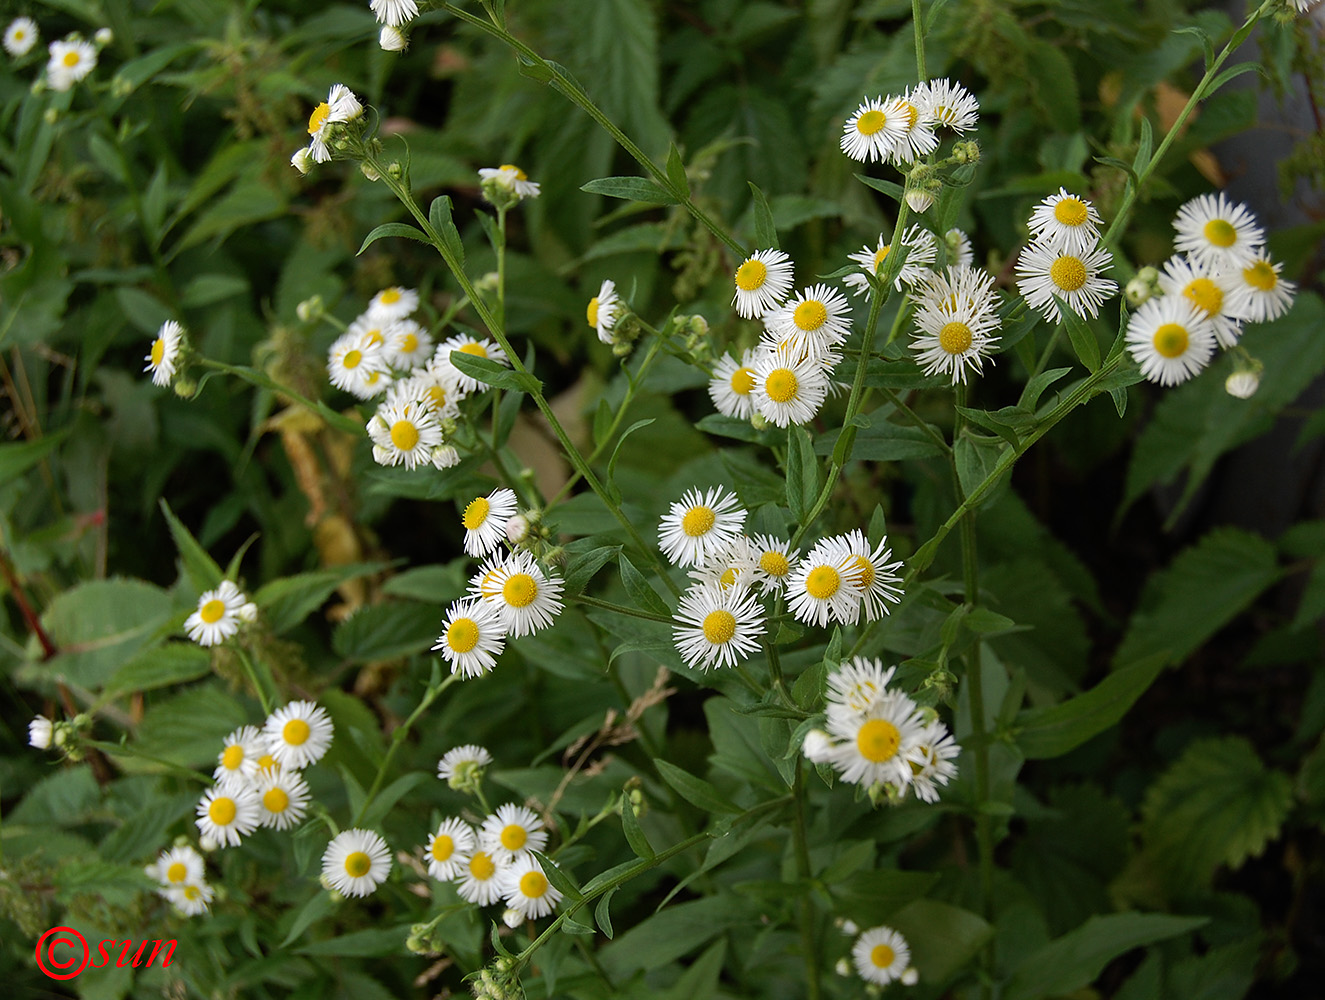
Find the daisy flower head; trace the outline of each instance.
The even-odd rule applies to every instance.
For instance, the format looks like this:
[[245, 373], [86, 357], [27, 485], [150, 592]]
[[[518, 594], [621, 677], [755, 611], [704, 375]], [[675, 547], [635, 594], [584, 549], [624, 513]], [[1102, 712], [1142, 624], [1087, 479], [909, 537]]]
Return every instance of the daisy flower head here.
[[442, 821], [436, 832], [430, 835], [426, 850], [429, 875], [441, 881], [449, 881], [460, 877], [477, 843], [476, 833], [469, 824], [454, 817]]
[[460, 389], [466, 394], [488, 388], [485, 384], [462, 372], [451, 363], [451, 353], [455, 351], [473, 356], [486, 358], [500, 364], [509, 366], [509, 362], [503, 349], [490, 339], [461, 334], [446, 339], [437, 349], [434, 361], [449, 371]]
[[379, 23], [397, 28], [418, 16], [419, 11], [416, 0], [370, 0], [369, 6]]
[[1208, 364], [1216, 345], [1213, 326], [1207, 315], [1184, 296], [1166, 295], [1148, 300], [1130, 318], [1125, 340], [1132, 358], [1140, 365], [1143, 376], [1150, 381], [1166, 386], [1176, 385], [1196, 375]]
[[151, 371], [153, 384], [162, 387], [170, 385], [176, 373], [180, 355], [181, 341], [184, 332], [182, 326], [174, 320], [168, 320], [162, 324], [146, 358], [147, 364], [143, 371]]
[[281, 769], [261, 772], [254, 786], [260, 810], [260, 825], [282, 831], [287, 830], [299, 824], [304, 818], [310, 796], [310, 792], [306, 782], [298, 771]]
[[960, 84], [942, 78], [930, 80], [917, 86], [912, 93], [912, 99], [926, 120], [934, 124], [941, 125], [963, 134], [974, 128], [978, 122], [979, 105], [977, 99]]
[[418, 290], [395, 286], [381, 289], [370, 301], [365, 315], [370, 317], [383, 324], [408, 318], [419, 308], [420, 298]]
[[252, 788], [233, 784], [227, 784], [208, 789], [198, 804], [196, 824], [202, 836], [210, 838], [219, 845], [237, 846], [242, 839], [258, 827], [260, 820], [260, 808], [256, 794]]
[[1081, 316], [1097, 316], [1101, 304], [1118, 292], [1118, 285], [1100, 274], [1112, 266], [1112, 256], [1106, 248], [1097, 247], [1080, 255], [1054, 249], [1037, 241], [1025, 247], [1017, 262], [1018, 290], [1030, 306], [1052, 321], [1059, 322], [1061, 318], [1054, 296], [1064, 301], [1073, 312]]
[[463, 787], [475, 784], [481, 778], [484, 771], [494, 760], [488, 749], [478, 745], [469, 744], [453, 748], [445, 753], [439, 760], [437, 770], [438, 778], [447, 781], [451, 788], [459, 790]]
[[212, 776], [219, 782], [232, 781], [246, 782], [255, 779], [259, 769], [259, 759], [266, 750], [266, 742], [256, 726], [246, 725], [236, 729], [225, 738]]
[[310, 701], [302, 700], [289, 703], [271, 714], [264, 724], [264, 734], [273, 757], [285, 769], [301, 770], [320, 760], [330, 746], [334, 735], [334, 728], [330, 717], [323, 708]]
[[753, 549], [753, 543], [745, 535], [739, 535], [726, 546], [713, 555], [701, 561], [688, 575], [695, 583], [715, 585], [724, 590], [739, 584], [743, 586], [751, 584], [759, 573], [756, 555]]
[[443, 444], [444, 436], [437, 415], [421, 394], [413, 396], [400, 396], [384, 401], [366, 424], [367, 433], [373, 444], [372, 455], [376, 464], [392, 467], [402, 464], [407, 470], [431, 463], [436, 449]]
[[1028, 224], [1035, 241], [1049, 248], [1080, 257], [1095, 247], [1099, 240], [1099, 228], [1103, 221], [1091, 202], [1060, 187], [1059, 193], [1045, 198], [1033, 210]]
[[891, 158], [898, 143], [906, 132], [906, 121], [881, 96], [863, 101], [853, 114], [845, 120], [839, 148], [849, 157], [860, 162], [886, 162]]
[[385, 347], [386, 360], [391, 367], [399, 370], [411, 372], [426, 365], [433, 355], [434, 345], [432, 338], [416, 321], [407, 318], [396, 321], [390, 328]]
[[508, 803], [497, 808], [494, 813], [486, 817], [479, 832], [479, 847], [504, 866], [532, 850], [543, 851], [548, 841], [548, 833], [541, 819], [529, 808]]
[[40, 749], [48, 749], [52, 745], [54, 730], [54, 721], [39, 714], [29, 724], [29, 746]]
[[968, 371], [981, 373], [984, 360], [998, 344], [999, 319], [993, 308], [974, 309], [969, 306], [969, 297], [954, 297], [954, 304], [939, 303], [926, 299], [914, 316], [915, 329], [910, 346], [926, 375], [942, 374], [949, 377], [952, 385], [965, 382]]
[[373, 339], [361, 331], [351, 328], [335, 340], [329, 349], [327, 367], [329, 379], [332, 385], [364, 400], [369, 399], [385, 390], [389, 382], [384, 338]]
[[839, 290], [825, 284], [816, 284], [803, 290], [794, 298], [765, 317], [767, 328], [777, 339], [789, 342], [798, 348], [805, 346], [812, 349], [836, 346], [847, 340], [851, 326], [851, 312], [848, 300]]
[[659, 521], [659, 548], [671, 564], [687, 567], [696, 565], [720, 552], [741, 534], [747, 513], [739, 504], [737, 497], [718, 486], [702, 492], [697, 488], [687, 490], [680, 501], [671, 503], [668, 512]]
[[831, 619], [850, 626], [857, 622], [861, 605], [858, 581], [860, 571], [856, 556], [838, 539], [825, 539], [818, 542], [790, 574], [786, 588], [789, 609], [797, 619], [807, 624], [823, 627]]
[[829, 379], [824, 367], [814, 358], [807, 355], [798, 356], [788, 345], [788, 349], [771, 349], [759, 351], [754, 368], [755, 378], [754, 394], [756, 406], [760, 414], [778, 427], [805, 424], [814, 418], [827, 396]]
[[1181, 255], [1174, 255], [1164, 266], [1158, 277], [1159, 288], [1165, 295], [1181, 295], [1186, 298], [1210, 319], [1217, 341], [1221, 347], [1230, 348], [1236, 344], [1241, 334], [1241, 321], [1229, 313], [1229, 307], [1234, 304], [1235, 294], [1239, 283], [1235, 272], [1210, 270]]
[[909, 977], [910, 954], [909, 947], [904, 937], [896, 931], [885, 926], [877, 926], [864, 931], [853, 945], [852, 959], [858, 974], [865, 981], [882, 986], [896, 980], [915, 981]]
[[47, 67], [47, 83], [54, 91], [68, 91], [77, 82], [85, 78], [97, 65], [97, 50], [94, 45], [84, 40], [76, 34], [71, 34], [61, 41], [52, 42], [49, 46], [49, 61]]
[[916, 745], [908, 757], [912, 772], [911, 788], [917, 797], [929, 804], [939, 800], [938, 786], [946, 786], [958, 769], [954, 762], [960, 755], [961, 749], [943, 723], [936, 719], [924, 728]]
[[308, 149], [315, 162], [327, 162], [333, 157], [328, 142], [330, 125], [347, 122], [362, 116], [363, 109], [353, 92], [339, 82], [331, 87], [326, 101], [319, 103], [310, 115], [307, 125], [307, 131], [310, 138]]
[[1216, 195], [1202, 194], [1190, 200], [1180, 207], [1174, 218], [1175, 250], [1186, 254], [1200, 264], [1213, 269], [1229, 269], [1250, 267], [1257, 251], [1264, 243], [1264, 232], [1253, 214], [1243, 204], [1230, 201], [1222, 192]]
[[958, 267], [970, 267], [974, 259], [972, 244], [969, 235], [957, 227], [948, 230], [944, 237], [947, 254], [948, 265]]
[[504, 487], [495, 490], [486, 496], [473, 499], [465, 508], [462, 521], [466, 532], [463, 545], [466, 553], [475, 557], [485, 556], [498, 548], [505, 535], [506, 521], [515, 514], [518, 504], [515, 491]]
[[205, 881], [205, 872], [204, 859], [191, 845], [180, 845], [160, 853], [157, 860], [144, 868], [145, 875], [160, 883], [163, 890], [191, 883], [201, 883]]
[[999, 298], [993, 287], [995, 279], [992, 273], [982, 268], [951, 264], [942, 270], [926, 272], [911, 290], [911, 296], [919, 308], [944, 306], [954, 309], [961, 308], [974, 312], [997, 311], [999, 304]]
[[511, 164], [504, 164], [496, 168], [482, 168], [478, 171], [481, 181], [490, 183], [496, 187], [516, 195], [517, 199], [534, 198], [540, 196], [540, 187], [538, 183], [529, 181], [525, 172], [518, 166]]
[[1251, 322], [1264, 322], [1278, 318], [1287, 312], [1292, 304], [1296, 289], [1295, 284], [1279, 277], [1282, 265], [1271, 260], [1263, 249], [1257, 251], [1247, 265], [1238, 269], [1235, 275], [1236, 280], [1228, 310], [1240, 319]]
[[422, 390], [425, 399], [432, 408], [439, 419], [453, 419], [459, 416], [459, 401], [467, 395], [461, 388], [456, 377], [456, 371], [449, 362], [441, 363], [435, 354], [423, 368], [414, 372], [409, 378]]
[[[927, 275], [937, 260], [937, 239], [930, 231], [914, 224], [905, 231], [901, 242], [907, 249], [906, 259], [894, 281], [894, 288], [900, 291], [904, 284], [910, 288]], [[875, 250], [866, 246], [856, 253], [850, 254], [849, 258], [869, 274], [878, 274], [891, 250], [891, 244], [885, 242], [888, 234], [880, 234]], [[854, 290], [857, 295], [867, 293], [870, 288], [867, 278], [859, 273], [844, 276], [843, 282]]]
[[888, 685], [895, 672], [895, 667], [884, 668], [881, 660], [855, 656], [849, 663], [842, 664], [827, 676], [826, 711], [829, 716], [858, 715], [867, 712], [874, 703], [888, 691]]
[[724, 588], [719, 584], [700, 584], [689, 589], [681, 598], [674, 619], [673, 638], [676, 646], [687, 666], [706, 671], [716, 666], [730, 667], [759, 649], [759, 637], [765, 633], [764, 609], [750, 589], [742, 584]]
[[500, 613], [497, 608], [478, 597], [455, 602], [451, 605], [443, 622], [443, 630], [432, 649], [439, 652], [449, 664], [453, 673], [468, 679], [484, 675], [495, 667], [496, 659], [504, 651], [505, 633]]
[[793, 277], [793, 265], [788, 255], [777, 249], [768, 248], [756, 251], [742, 262], [735, 272], [735, 292], [732, 300], [739, 316], [747, 319], [760, 318], [777, 307], [784, 301], [791, 289]]
[[533, 556], [528, 551], [519, 551], [483, 566], [472, 582], [472, 592], [498, 611], [501, 624], [508, 636], [517, 638], [534, 633], [550, 625], [562, 609], [561, 592], [564, 585], [559, 577], [545, 574]]
[[499, 873], [499, 891], [507, 906], [517, 911], [527, 921], [547, 916], [554, 912], [563, 895], [549, 881], [539, 860], [531, 854], [524, 854]]
[[186, 916], [198, 916], [207, 913], [214, 898], [214, 891], [206, 882], [198, 881], [164, 889], [161, 893], [177, 911]]
[[925, 725], [913, 701], [901, 691], [888, 690], [875, 698], [863, 712], [835, 712], [827, 716], [827, 731], [834, 741], [832, 764], [845, 781], [868, 788], [886, 782], [903, 789], [913, 777], [908, 759], [920, 742]]
[[204, 647], [215, 645], [231, 637], [238, 631], [241, 621], [241, 614], [247, 603], [246, 598], [233, 582], [225, 580], [218, 588], [204, 592], [199, 598], [197, 610], [186, 619], [184, 627], [189, 638]]
[[38, 26], [30, 17], [20, 16], [11, 21], [4, 33], [3, 40], [3, 46], [11, 57], [17, 58], [27, 54], [34, 46], [38, 40], [39, 35]]
[[755, 411], [753, 396], [754, 378], [752, 366], [755, 353], [752, 349], [746, 349], [737, 360], [729, 354], [724, 354], [715, 364], [713, 377], [708, 386], [709, 395], [719, 413], [737, 419], [748, 419]]
[[345, 896], [363, 897], [371, 894], [390, 874], [392, 864], [388, 845], [376, 832], [356, 828], [342, 831], [328, 845], [322, 858], [322, 877], [331, 888]]
[[918, 101], [922, 95], [911, 90], [887, 103], [885, 110], [889, 118], [900, 121], [899, 132], [892, 153], [892, 160], [899, 164], [909, 164], [937, 148], [938, 140], [933, 128], [933, 124], [923, 113]]
[[481, 848], [472, 851], [465, 862], [456, 888], [459, 895], [468, 902], [481, 906], [491, 905], [501, 898], [499, 874], [506, 863], [496, 858], [486, 850]]
[[752, 541], [758, 572], [755, 578], [764, 594], [777, 594], [783, 590], [799, 559], [799, 550], [791, 550], [789, 542], [767, 534], [756, 534]]
[[613, 335], [617, 322], [626, 310], [625, 304], [616, 293], [614, 281], [606, 278], [601, 284], [597, 295], [591, 298], [586, 308], [586, 319], [589, 326], [595, 329], [599, 341], [610, 346], [613, 342]]

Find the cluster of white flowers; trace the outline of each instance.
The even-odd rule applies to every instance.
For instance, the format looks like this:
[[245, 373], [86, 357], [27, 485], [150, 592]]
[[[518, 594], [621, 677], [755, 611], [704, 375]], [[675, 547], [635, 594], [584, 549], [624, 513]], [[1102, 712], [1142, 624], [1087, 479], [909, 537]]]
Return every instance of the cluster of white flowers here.
[[243, 623], [250, 623], [257, 618], [257, 605], [248, 600], [232, 581], [224, 580], [218, 588], [204, 592], [199, 598], [197, 610], [186, 619], [184, 627], [188, 637], [200, 645], [206, 647], [221, 643], [235, 634]]
[[1112, 266], [1112, 254], [1099, 243], [1101, 217], [1091, 202], [1060, 187], [1059, 193], [1045, 198], [1033, 211], [1028, 224], [1033, 238], [1017, 260], [1016, 269], [1018, 289], [1028, 305], [1053, 322], [1062, 320], [1058, 300], [1078, 316], [1096, 316], [1102, 304], [1118, 292], [1118, 284], [1102, 275]]
[[933, 711], [919, 708], [906, 693], [888, 687], [896, 668], [883, 668], [881, 661], [858, 657], [828, 675], [824, 729], [811, 730], [804, 739], [802, 753], [810, 762], [830, 764], [846, 782], [860, 785], [875, 792], [886, 792], [896, 802], [912, 790], [918, 799], [931, 803], [939, 800], [938, 786], [946, 785], [957, 771], [954, 761], [962, 750]]
[[1206, 368], [1217, 347], [1231, 349], [1239, 342], [1244, 322], [1265, 322], [1282, 316], [1292, 305], [1295, 285], [1279, 277], [1280, 265], [1269, 257], [1264, 247], [1264, 231], [1246, 205], [1231, 202], [1222, 194], [1203, 194], [1181, 205], [1174, 219], [1176, 254], [1165, 263], [1157, 281], [1162, 295], [1147, 299], [1129, 320], [1126, 338], [1129, 351], [1148, 380], [1167, 386], [1184, 382]]
[[301, 173], [307, 173], [313, 164], [327, 162], [333, 157], [329, 142], [331, 126], [356, 120], [363, 115], [363, 107], [355, 95], [345, 85], [337, 83], [332, 86], [326, 100], [316, 105], [309, 118], [307, 126], [309, 145], [298, 150], [291, 156], [291, 164]]
[[[465, 508], [461, 519], [465, 529], [464, 548], [468, 555], [485, 560], [470, 581], [470, 595], [451, 604], [443, 620], [443, 630], [434, 647], [451, 666], [452, 672], [469, 679], [492, 671], [508, 637], [519, 638], [549, 626], [562, 609], [562, 580], [558, 575], [545, 572], [531, 552], [515, 548], [528, 533], [531, 515], [517, 513], [518, 501], [513, 489], [499, 488], [485, 496], [475, 497]], [[499, 552], [504, 541], [513, 547], [505, 553]]]
[[[113, 34], [109, 28], [98, 29], [90, 42], [77, 32], [71, 33], [61, 40], [51, 42], [48, 47], [48, 60], [43, 84], [55, 91], [64, 92], [70, 90], [74, 84], [84, 79], [97, 66], [99, 51], [113, 40]], [[11, 58], [20, 59], [33, 50], [40, 38], [39, 26], [30, 16], [19, 16], [12, 20], [3, 32], [3, 47]]]
[[179, 912], [187, 916], [195, 916], [207, 913], [214, 898], [214, 891], [206, 881], [204, 858], [190, 844], [180, 843], [166, 851], [162, 851], [155, 862], [144, 867], [146, 875], [159, 883], [157, 892]]
[[861, 162], [881, 162], [904, 166], [934, 151], [939, 145], [937, 128], [946, 127], [958, 133], [965, 133], [977, 125], [979, 106], [977, 100], [963, 87], [946, 79], [923, 82], [900, 96], [882, 96], [866, 100], [845, 121], [839, 147], [848, 157]]

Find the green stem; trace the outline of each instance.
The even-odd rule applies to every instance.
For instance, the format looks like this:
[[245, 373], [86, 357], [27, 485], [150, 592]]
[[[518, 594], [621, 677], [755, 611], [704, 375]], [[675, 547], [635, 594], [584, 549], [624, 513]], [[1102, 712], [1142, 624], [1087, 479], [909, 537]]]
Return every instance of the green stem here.
[[951, 456], [952, 448], [939, 432], [930, 424], [912, 410], [895, 390], [884, 388], [882, 390], [892, 404], [910, 420], [912, 424], [918, 428], [946, 455]]
[[657, 615], [634, 608], [617, 604], [580, 594], [573, 598], [577, 603], [628, 616], [671, 625], [676, 624], [672, 618]]
[[[792, 795], [794, 813], [793, 834], [796, 866], [798, 878], [808, 884], [812, 874], [808, 848], [808, 838], [805, 807], [804, 769], [802, 760], [798, 757], [796, 762]], [[808, 1000], [817, 1000], [821, 997], [819, 956], [815, 941], [814, 906], [810, 893], [806, 891], [802, 894], [800, 902], [800, 923], [801, 945], [805, 967]]]
[[97, 749], [109, 756], [117, 756], [135, 758], [159, 765], [171, 773], [194, 780], [209, 786], [214, 783], [210, 776], [167, 760], [143, 752], [132, 746], [87, 739], [80, 739], [78, 744]]
[[230, 647], [235, 650], [252, 685], [256, 695], [260, 701], [265, 715], [270, 715], [273, 710], [272, 702], [264, 686], [259, 679], [256, 669], [246, 650], [236, 644]]
[[924, 46], [924, 34], [920, 0], [912, 0], [912, 11], [914, 31], [916, 59], [918, 82], [925, 83], [928, 79], [926, 70]]

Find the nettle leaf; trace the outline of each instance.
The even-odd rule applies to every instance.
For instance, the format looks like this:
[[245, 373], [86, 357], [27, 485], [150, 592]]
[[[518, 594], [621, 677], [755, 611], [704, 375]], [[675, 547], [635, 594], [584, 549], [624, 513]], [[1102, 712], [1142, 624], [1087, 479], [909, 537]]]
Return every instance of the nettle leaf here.
[[1175, 885], [1206, 885], [1219, 865], [1238, 868], [1248, 857], [1258, 855], [1278, 834], [1292, 803], [1292, 783], [1286, 774], [1265, 767], [1251, 744], [1239, 736], [1198, 740], [1149, 788], [1142, 809], [1142, 834], [1146, 847], [1160, 861], [1159, 867]]
[[332, 649], [345, 660], [362, 663], [408, 655], [429, 649], [436, 640], [440, 619], [438, 608], [411, 602], [377, 604], [360, 608], [355, 614], [338, 626], [332, 637]]

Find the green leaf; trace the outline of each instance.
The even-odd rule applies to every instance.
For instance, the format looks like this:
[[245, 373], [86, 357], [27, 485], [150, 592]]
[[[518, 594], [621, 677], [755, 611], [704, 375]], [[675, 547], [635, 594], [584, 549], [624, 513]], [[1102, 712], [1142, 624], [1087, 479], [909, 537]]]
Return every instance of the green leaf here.
[[465, 261], [465, 254], [462, 240], [452, 217], [452, 203], [450, 197], [442, 195], [432, 201], [429, 211], [429, 223], [453, 258], [457, 266], [463, 269]]
[[1098, 341], [1092, 328], [1058, 296], [1054, 296], [1054, 300], [1058, 307], [1061, 317], [1061, 321], [1067, 332], [1074, 350], [1084, 366], [1092, 373], [1098, 370], [1100, 363], [1100, 355]]
[[529, 373], [518, 372], [489, 358], [476, 356], [459, 350], [451, 350], [450, 357], [452, 364], [463, 373], [489, 386], [519, 392], [527, 392], [532, 393], [541, 391], [543, 385]]
[[172, 604], [168, 593], [153, 585], [136, 579], [114, 578], [84, 582], [57, 596], [42, 615], [43, 624], [59, 652], [42, 666], [41, 675], [51, 679], [64, 679], [86, 688], [100, 687], [121, 667], [158, 639], [158, 631], [172, 616]]
[[655, 857], [656, 853], [641, 826], [628, 792], [623, 792], [621, 807], [622, 824], [625, 836], [630, 847], [637, 857], [646, 860], [650, 860]]
[[199, 308], [217, 303], [233, 297], [248, 294], [250, 287], [248, 280], [242, 276], [218, 274], [199, 275], [190, 281], [181, 294], [181, 305], [187, 308]]
[[1060, 997], [1086, 987], [1096, 980], [1110, 962], [1133, 949], [1191, 932], [1209, 922], [1207, 917], [1184, 917], [1159, 914], [1124, 913], [1090, 917], [1085, 924], [1032, 953], [1015, 968], [1002, 993], [1002, 1000], [1037, 1000], [1049, 997]]
[[779, 248], [777, 233], [771, 209], [767, 200], [763, 193], [757, 185], [751, 180], [748, 184], [752, 194], [752, 206], [754, 222], [755, 249], [768, 248], [775, 249]]
[[832, 886], [832, 894], [836, 902], [835, 911], [851, 919], [861, 926], [873, 926], [885, 922], [898, 910], [925, 895], [939, 879], [938, 872], [918, 872], [882, 868], [856, 872]]
[[665, 908], [632, 928], [600, 951], [599, 956], [607, 972], [616, 979], [626, 980], [636, 971], [658, 969], [665, 966], [732, 928], [749, 928], [757, 922], [758, 903], [725, 895], [716, 895]]
[[570, 905], [584, 900], [583, 893], [573, 878], [566, 874], [551, 858], [536, 850], [530, 850], [537, 860], [552, 886], [561, 892]]
[[852, 174], [856, 179], [871, 188], [887, 195], [895, 201], [900, 203], [904, 198], [904, 187], [894, 182], [859, 174]]
[[621, 577], [628, 593], [642, 609], [664, 617], [671, 617], [672, 611], [624, 553], [620, 553], [618, 558]]
[[365, 238], [356, 255], [361, 255], [368, 247], [380, 239], [388, 237], [394, 237], [410, 239], [418, 242], [427, 243], [431, 242], [427, 234], [415, 227], [404, 223], [385, 223], [374, 228]]
[[802, 427], [793, 425], [788, 428], [786, 499], [793, 516], [798, 523], [803, 523], [814, 505], [819, 493], [819, 465], [809, 433]]
[[1023, 391], [1019, 404], [1032, 411], [1036, 409], [1040, 397], [1051, 384], [1071, 372], [1072, 368], [1058, 368], [1047, 370], [1029, 380]]
[[653, 180], [639, 177], [614, 176], [592, 180], [581, 186], [580, 190], [593, 194], [601, 194], [609, 197], [655, 205], [668, 205], [677, 203], [677, 197]]
[[1148, 790], [1142, 808], [1142, 838], [1147, 850], [1156, 857], [1167, 882], [1180, 889], [1207, 886], [1216, 869], [1222, 865], [1237, 869], [1248, 857], [1260, 855], [1269, 841], [1276, 838], [1292, 804], [1292, 783], [1286, 774], [1265, 768], [1252, 745], [1240, 736], [1196, 740]]
[[739, 813], [741, 810], [724, 797], [712, 784], [660, 758], [654, 758], [654, 764], [663, 780], [687, 801], [709, 814], [721, 813]]
[[669, 147], [665, 170], [674, 190], [679, 196], [688, 197], [690, 193], [689, 183], [685, 168], [679, 150], [673, 142]]
[[439, 610], [431, 606], [409, 602], [393, 602], [362, 607], [336, 629], [332, 637], [332, 647], [338, 656], [355, 663], [364, 663], [414, 654], [429, 649], [437, 639], [441, 619]]
[[614, 888], [607, 892], [599, 899], [594, 912], [595, 921], [606, 937], [610, 940], [615, 936], [610, 916], [610, 902], [618, 889]]
[[193, 643], [174, 642], [146, 650], [118, 668], [105, 684], [104, 692], [107, 697], [117, 697], [133, 692], [151, 690], [197, 679], [211, 673], [211, 656], [209, 651]]
[[620, 545], [607, 545], [596, 547], [585, 552], [577, 553], [566, 563], [563, 580], [564, 590], [567, 596], [580, 593], [602, 566], [615, 559], [620, 551]]
[[1116, 724], [1141, 695], [1151, 686], [1162, 670], [1168, 658], [1167, 653], [1158, 653], [1112, 673], [1090, 690], [1054, 706], [1024, 710], [1017, 716], [1017, 743], [1026, 759], [1046, 759], [1062, 755]]
[[[954, 457], [963, 496], [968, 496], [987, 478], [992, 474], [1004, 452], [1010, 445], [998, 438], [974, 434], [968, 431], [960, 436], [954, 446]], [[986, 493], [985, 503], [990, 503], [997, 492]]]
[[161, 498], [160, 505], [180, 555], [182, 570], [192, 589], [201, 592], [218, 587], [225, 577], [219, 566], [174, 514], [166, 500]]
[[378, 572], [386, 566], [382, 563], [358, 563], [280, 578], [261, 587], [252, 598], [264, 614], [264, 619], [275, 634], [279, 635], [299, 624], [326, 601], [339, 586], [350, 579]]
[[319, 956], [333, 956], [338, 958], [373, 957], [403, 954], [405, 941], [409, 933], [410, 924], [403, 924], [393, 928], [374, 928], [356, 931], [335, 937], [314, 942], [295, 949], [296, 954]]
[[[215, 763], [224, 737], [234, 729], [252, 720], [243, 705], [222, 690], [218, 682], [212, 681], [191, 688], [172, 698], [153, 703], [139, 724], [133, 746], [144, 753], [186, 767], [211, 766]], [[152, 771], [157, 766], [127, 757], [120, 759], [119, 764], [127, 769]]]
[[621, 454], [622, 447], [629, 436], [638, 430], [653, 424], [656, 419], [651, 417], [635, 421], [623, 432], [614, 447], [605, 472], [605, 481], [609, 492], [617, 503], [621, 502], [622, 496], [615, 482], [616, 466]]
[[420, 771], [414, 771], [404, 774], [376, 793], [360, 824], [361, 828], [372, 829], [378, 827], [396, 804], [407, 794], [420, 785], [430, 780], [433, 775]]
[[46, 435], [33, 441], [20, 443], [0, 444], [0, 482], [9, 483], [25, 471], [40, 462], [58, 447], [68, 437], [71, 428], [66, 428], [58, 432]]

